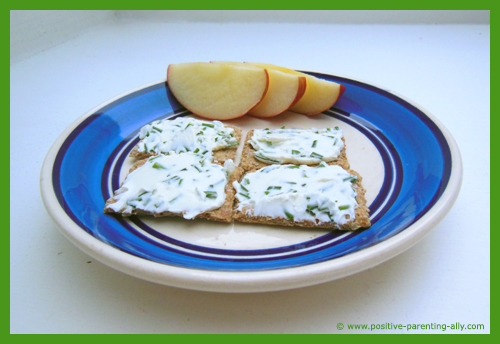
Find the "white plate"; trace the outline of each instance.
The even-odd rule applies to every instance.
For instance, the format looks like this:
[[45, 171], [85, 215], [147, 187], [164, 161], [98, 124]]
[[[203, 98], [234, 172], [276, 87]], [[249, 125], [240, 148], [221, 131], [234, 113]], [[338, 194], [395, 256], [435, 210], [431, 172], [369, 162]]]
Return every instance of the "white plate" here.
[[128, 274], [154, 282], [190, 289], [225, 292], [252, 292], [290, 289], [334, 280], [375, 266], [406, 250], [426, 235], [448, 212], [458, 195], [462, 177], [462, 168], [459, 150], [451, 135], [433, 116], [402, 97], [369, 84], [346, 78], [316, 73], [310, 74], [344, 84], [347, 90], [334, 108], [318, 116], [308, 117], [289, 112], [267, 120], [247, 116], [226, 122], [247, 129], [270, 127], [305, 128], [342, 127], [347, 143], [347, 154], [352, 168], [361, 174], [371, 212], [372, 228], [355, 232], [333, 232], [325, 230], [256, 225], [236, 223], [224, 224], [202, 220], [188, 221], [178, 218], [163, 218], [133, 217], [129, 219], [102, 213], [105, 202], [123, 179], [133, 161], [127, 155], [138, 140], [138, 131], [143, 125], [156, 119], [190, 115], [172, 96], [164, 81], [121, 96], [97, 107], [80, 118], [61, 134], [48, 153], [41, 172], [41, 191], [46, 208], [63, 233], [78, 247], [100, 261]]

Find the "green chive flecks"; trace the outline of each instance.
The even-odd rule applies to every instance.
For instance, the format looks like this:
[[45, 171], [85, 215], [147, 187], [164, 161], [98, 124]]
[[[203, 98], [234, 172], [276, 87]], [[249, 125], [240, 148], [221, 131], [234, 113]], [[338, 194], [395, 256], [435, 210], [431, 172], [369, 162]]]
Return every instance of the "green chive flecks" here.
[[192, 165], [197, 171], [201, 173], [202, 172], [196, 165]]
[[312, 146], [312, 148], [315, 148], [317, 143], [317, 140], [314, 140]]
[[204, 194], [205, 192], [207, 198], [213, 199], [217, 198], [217, 192], [215, 191], [204, 191]]
[[268, 190], [273, 190], [271, 189], [281, 190], [282, 187], [280, 186], [271, 186], [266, 189]]
[[334, 129], [339, 130], [339, 127], [337, 126], [334, 127], [336, 128]]
[[162, 165], [156, 162], [155, 162], [152, 167], [156, 169], [165, 169], [167, 168]]
[[292, 150], [292, 154], [295, 155], [299, 155], [300, 153], [300, 151], [294, 150]]
[[339, 210], [343, 210], [348, 209], [351, 207], [349, 205], [345, 205], [343, 206], [339, 206]]
[[281, 129], [285, 129], [285, 126], [282, 126]]
[[354, 183], [359, 179], [355, 176], [349, 176], [351, 177], [344, 178], [343, 181], [351, 181], [349, 182]]
[[313, 152], [314, 153], [311, 153], [310, 157], [321, 159], [323, 158], [323, 156], [317, 153]]
[[204, 123], [203, 122], [202, 126], [213, 128], [214, 128], [214, 124]]
[[178, 185], [180, 186], [183, 181], [183, 179], [180, 179]]
[[209, 151], [207, 150], [204, 151], [200, 154], [204, 154], [203, 155], [207, 153]]
[[152, 128], [161, 133], [163, 130], [154, 126], [152, 126]]
[[181, 196], [178, 196], [169, 201], [169, 203], [172, 203], [180, 197]]
[[241, 189], [247, 192], [249, 192], [248, 188], [247, 190], [243, 185], [240, 185]]
[[265, 157], [259, 154], [254, 153], [254, 155], [257, 159], [270, 162], [279, 164], [280, 162], [280, 161]]
[[190, 123], [185, 127], [184, 131], [185, 130], [190, 126], [192, 126], [192, 123]]
[[242, 193], [239, 193], [239, 195], [241, 195], [247, 198], [248, 199], [250, 199], [250, 196], [246, 194]]
[[246, 184], [250, 184], [250, 183], [249, 179], [244, 179], [244, 183]]
[[194, 153], [198, 153], [199, 152], [199, 148], [197, 148], [192, 152]]
[[237, 142], [229, 143], [228, 142], [227, 147], [231, 147], [239, 145], [239, 141], [235, 141]]
[[267, 195], [269, 195], [270, 192], [268, 191], [263, 192]]
[[284, 211], [284, 212], [286, 216], [289, 220], [293, 220], [294, 218], [294, 216], [286, 211]]
[[301, 167], [298, 165], [290, 165], [292, 166], [288, 166], [288, 168], [293, 169], [297, 169]]

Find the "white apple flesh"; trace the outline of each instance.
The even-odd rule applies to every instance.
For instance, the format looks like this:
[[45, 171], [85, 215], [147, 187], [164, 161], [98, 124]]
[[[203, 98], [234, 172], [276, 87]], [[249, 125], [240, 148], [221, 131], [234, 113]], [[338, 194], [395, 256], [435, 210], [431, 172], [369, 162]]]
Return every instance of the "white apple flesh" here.
[[200, 63], [188, 63], [170, 64], [167, 71], [167, 83], [174, 97], [188, 110], [201, 117], [209, 119], [227, 120], [243, 116], [253, 109], [262, 101], [268, 90], [269, 78], [265, 69], [248, 66], [241, 66], [198, 62]]

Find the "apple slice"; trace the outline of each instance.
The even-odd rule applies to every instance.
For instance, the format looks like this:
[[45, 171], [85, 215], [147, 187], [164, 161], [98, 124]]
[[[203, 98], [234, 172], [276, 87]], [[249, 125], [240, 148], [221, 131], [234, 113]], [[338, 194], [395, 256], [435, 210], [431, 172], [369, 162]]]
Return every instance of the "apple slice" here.
[[306, 77], [307, 86], [304, 94], [296, 104], [288, 110], [311, 116], [318, 114], [332, 107], [342, 95], [345, 90], [345, 86], [332, 82], [317, 78], [313, 76], [283, 67], [265, 63], [254, 63], [246, 62], [246, 64], [271, 70], [275, 70], [294, 75]]
[[[298, 102], [305, 92], [306, 88], [306, 78], [303, 76], [298, 76], [272, 69], [268, 69], [267, 72], [269, 76], [269, 85], [268, 90], [263, 100], [247, 114], [261, 118], [266, 118], [276, 116], [282, 113]], [[249, 66], [245, 63], [228, 61], [211, 61], [211, 63], [224, 64], [243, 66]]]
[[246, 114], [260, 103], [267, 92], [269, 81], [268, 73], [265, 69], [248, 66], [240, 66], [224, 64], [200, 63], [190, 63], [170, 64], [167, 71], [167, 83], [174, 97], [187, 109], [199, 116], [209, 119], [226, 120], [240, 117]]

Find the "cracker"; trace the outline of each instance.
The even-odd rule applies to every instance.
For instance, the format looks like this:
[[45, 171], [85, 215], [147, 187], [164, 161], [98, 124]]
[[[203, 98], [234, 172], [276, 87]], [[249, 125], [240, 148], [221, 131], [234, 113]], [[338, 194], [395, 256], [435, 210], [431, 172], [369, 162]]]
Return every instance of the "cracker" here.
[[[225, 191], [226, 197], [225, 201], [221, 207], [217, 209], [203, 212], [195, 216], [194, 219], [202, 218], [219, 222], [231, 222], [232, 218], [233, 206], [235, 198], [235, 190], [232, 185], [232, 183], [240, 178], [243, 172], [242, 168], [236, 167], [225, 187]], [[117, 212], [107, 206], [116, 202], [112, 196], [105, 204], [104, 213], [113, 213], [120, 214], [125, 217], [133, 215], [152, 215], [155, 217], [170, 217], [177, 216], [182, 217], [182, 213], [175, 213], [166, 211], [159, 213], [153, 213], [139, 209], [135, 209], [130, 213], [125, 213]], [[130, 173], [145, 164], [148, 159], [144, 159], [136, 162], [131, 168], [129, 172]]]
[[[324, 223], [320, 223], [313, 221], [294, 221], [287, 218], [273, 218], [269, 216], [252, 216], [253, 211], [251, 207], [244, 207], [241, 211], [237, 209], [239, 203], [237, 198], [234, 206], [233, 219], [240, 222], [264, 224], [267, 225], [294, 226], [301, 227], [334, 229], [341, 230], [352, 231], [364, 228], [370, 227], [371, 223], [369, 217], [369, 209], [366, 204], [365, 194], [366, 192], [362, 185], [362, 178], [358, 173], [352, 170], [347, 170], [349, 173], [358, 177], [357, 181], [353, 184], [353, 188], [356, 190], [357, 194], [356, 200], [358, 204], [358, 207], [355, 211], [355, 219], [349, 221], [344, 224], [340, 225], [334, 222]], [[251, 173], [257, 171], [256, 170], [249, 171], [246, 173]], [[243, 174], [240, 180], [244, 178]], [[248, 210], [251, 214], [247, 214]]]
[[[249, 142], [253, 135], [254, 130], [250, 130], [247, 134], [243, 149], [239, 166], [246, 171], [255, 170], [268, 166], [269, 164], [256, 159], [253, 154], [257, 151], [253, 147]], [[349, 163], [347, 159], [346, 150], [346, 145], [345, 140], [342, 136], [342, 138], [344, 145], [339, 156], [334, 160], [326, 163], [329, 165], [336, 165], [340, 166], [346, 170], [350, 169]], [[315, 166], [319, 164], [311, 164], [308, 166]], [[299, 165], [305, 165], [304, 163]]]
[[[217, 164], [223, 165], [225, 161], [230, 160], [235, 160], [236, 152], [239, 146], [240, 145], [236, 145], [225, 149], [218, 150], [213, 152], [214, 159], [214, 163], [219, 163]], [[145, 159], [158, 154], [146, 152], [138, 152], [138, 145], [136, 145], [129, 154], [129, 156], [134, 158], [141, 159]], [[241, 143], [242, 133], [242, 129], [238, 127], [230, 125], [224, 126], [234, 129], [234, 135], [237, 140]]]

